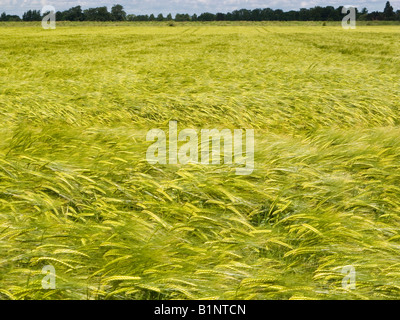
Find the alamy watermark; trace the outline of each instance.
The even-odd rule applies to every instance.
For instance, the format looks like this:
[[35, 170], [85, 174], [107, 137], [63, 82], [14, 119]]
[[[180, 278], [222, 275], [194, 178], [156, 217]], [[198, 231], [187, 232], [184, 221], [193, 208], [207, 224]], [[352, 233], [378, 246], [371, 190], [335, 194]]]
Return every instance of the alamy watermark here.
[[356, 271], [354, 266], [349, 265], [343, 267], [341, 273], [345, 275], [343, 279], [342, 280], [342, 288], [345, 289], [349, 289], [353, 290], [356, 289]]
[[[254, 169], [254, 129], [248, 129], [244, 130], [240, 129], [229, 130], [231, 129], [200, 129], [200, 142], [198, 132], [194, 129], [184, 129], [178, 133], [178, 126], [177, 121], [169, 121], [168, 144], [167, 149], [167, 136], [163, 129], [153, 129], [148, 132], [146, 137], [146, 141], [155, 141], [148, 149], [146, 155], [147, 161], [151, 164], [180, 164], [185, 165], [189, 163], [199, 163], [203, 165], [216, 165], [221, 164], [222, 153], [221, 152], [222, 138], [223, 140], [223, 163], [227, 165], [234, 165], [236, 170], [236, 175], [250, 175]], [[243, 140], [245, 140], [245, 154], [244, 151]], [[181, 142], [179, 149], [177, 143]], [[210, 151], [210, 141], [211, 143], [211, 154]], [[200, 153], [199, 150], [199, 141], [200, 143]], [[243, 134], [245, 131], [245, 138]]]
[[47, 265], [42, 268], [42, 274], [45, 274], [45, 276], [42, 280], [41, 284], [43, 289], [56, 289], [56, 272], [54, 266], [50, 265]]
[[344, 6], [342, 9], [342, 13], [344, 14], [348, 14], [342, 19], [342, 28], [345, 29], [356, 29], [356, 7], [352, 6]]
[[49, 5], [45, 5], [41, 10], [41, 14], [44, 15], [42, 21], [42, 28], [45, 29], [56, 29], [56, 10], [54, 7], [54, 6]]

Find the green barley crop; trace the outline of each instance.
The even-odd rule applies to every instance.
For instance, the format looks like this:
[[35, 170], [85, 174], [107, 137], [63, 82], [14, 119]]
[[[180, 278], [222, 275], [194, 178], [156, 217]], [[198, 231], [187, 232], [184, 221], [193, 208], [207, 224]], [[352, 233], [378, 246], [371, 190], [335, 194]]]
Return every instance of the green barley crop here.
[[[353, 31], [331, 26], [290, 26], [259, 23], [221, 26], [202, 24], [184, 24], [174, 27], [137, 24], [115, 25], [61, 25], [55, 30], [42, 30], [39, 25], [2, 24], [0, 30], [0, 299], [398, 299], [400, 295], [400, 99], [400, 29], [395, 26], [362, 26]], [[255, 169], [252, 175], [238, 176], [229, 165], [151, 165], [146, 160], [146, 131], [155, 128], [166, 129], [170, 120], [177, 120], [180, 128], [255, 129]], [[42, 267], [50, 264], [56, 268], [56, 290], [42, 289]], [[356, 290], [343, 289], [341, 269], [349, 264], [356, 269]]]

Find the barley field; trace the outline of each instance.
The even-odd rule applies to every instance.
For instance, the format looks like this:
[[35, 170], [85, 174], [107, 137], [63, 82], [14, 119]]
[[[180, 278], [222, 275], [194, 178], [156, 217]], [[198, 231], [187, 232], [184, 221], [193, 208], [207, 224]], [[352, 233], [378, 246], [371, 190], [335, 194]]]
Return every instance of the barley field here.
[[[236, 25], [190, 24], [62, 24], [55, 30], [43, 30], [39, 24], [4, 24], [0, 25], [0, 299], [342, 299], [400, 299], [400, 28], [396, 26], [361, 26], [354, 30], [344, 30], [339, 26], [270, 24], [266, 23]], [[231, 165], [174, 164], [150, 164], [146, 159], [146, 133], [153, 128], [167, 129], [171, 120], [177, 121], [179, 128], [255, 129], [255, 169], [251, 175], [239, 176]], [[42, 268], [52, 264], [56, 273], [56, 290], [44, 290]], [[343, 285], [345, 266], [355, 269], [355, 289]]]

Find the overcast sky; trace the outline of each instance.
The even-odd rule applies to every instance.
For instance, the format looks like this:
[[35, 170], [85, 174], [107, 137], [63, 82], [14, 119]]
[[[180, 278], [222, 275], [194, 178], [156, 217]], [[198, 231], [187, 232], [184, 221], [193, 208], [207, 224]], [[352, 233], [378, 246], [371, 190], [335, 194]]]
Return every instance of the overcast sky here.
[[[269, 8], [287, 10], [313, 7], [317, 5], [324, 6], [331, 5], [335, 7], [342, 5], [353, 5], [360, 8], [366, 7], [371, 11], [377, 10], [382, 11], [387, 0], [263, 0], [163, 0], [68, 0], [64, 1], [56, 0], [0, 0], [0, 12], [5, 11], [10, 14], [16, 14], [20, 15], [24, 12], [30, 9], [41, 9], [44, 4], [53, 5], [56, 9], [61, 11], [77, 5], [81, 5], [83, 9], [91, 7], [106, 6], [110, 9], [112, 5], [117, 3], [123, 5], [127, 13], [141, 14], [176, 13], [192, 13], [213, 12], [227, 12], [243, 8], [250, 9], [271, 7]], [[400, 9], [400, 0], [392, 0], [391, 3], [395, 10]]]

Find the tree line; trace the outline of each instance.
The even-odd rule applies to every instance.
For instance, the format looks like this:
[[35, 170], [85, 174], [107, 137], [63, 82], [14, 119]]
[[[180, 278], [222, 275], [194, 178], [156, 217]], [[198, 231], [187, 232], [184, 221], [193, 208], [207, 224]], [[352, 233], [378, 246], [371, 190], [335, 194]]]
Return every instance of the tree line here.
[[[331, 6], [322, 7], [318, 6], [308, 9], [304, 8], [297, 10], [284, 11], [280, 9], [273, 10], [269, 8], [248, 10], [242, 9], [226, 13], [212, 13], [206, 12], [199, 15], [195, 14], [191, 15], [177, 13], [174, 18], [169, 14], [165, 16], [161, 13], [157, 15], [152, 14], [148, 15], [143, 15], [127, 14], [122, 5], [117, 4], [112, 7], [110, 12], [106, 6], [82, 10], [81, 6], [76, 6], [64, 11], [56, 11], [56, 21], [179, 21], [281, 21], [340, 21], [343, 19], [342, 6], [335, 8]], [[388, 0], [382, 13], [378, 11], [368, 12], [366, 7], [360, 11], [356, 9], [356, 15], [358, 20], [400, 20], [400, 10], [395, 11]], [[41, 21], [46, 12], [43, 16], [39, 10], [29, 10], [23, 14], [22, 18], [17, 15], [7, 15], [4, 11], [0, 16], [0, 21]]]

